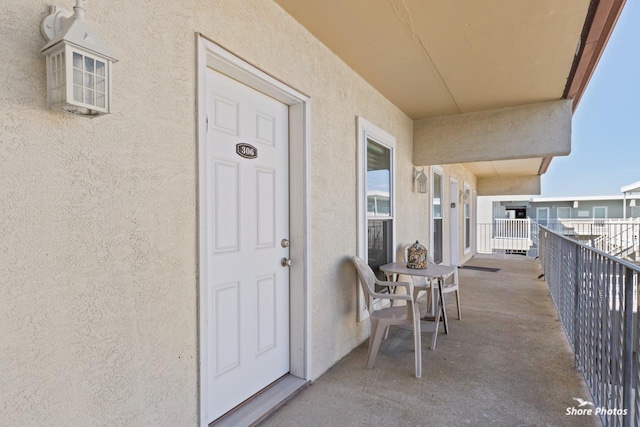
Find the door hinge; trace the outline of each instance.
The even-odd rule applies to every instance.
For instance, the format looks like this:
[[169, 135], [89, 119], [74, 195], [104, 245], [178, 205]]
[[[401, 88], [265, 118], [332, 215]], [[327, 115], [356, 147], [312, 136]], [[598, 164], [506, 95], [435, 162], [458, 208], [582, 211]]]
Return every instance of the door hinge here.
[[208, 121], [208, 116], [207, 114], [206, 119], [205, 131], [207, 134], [209, 129], [208, 127], [209, 119]]

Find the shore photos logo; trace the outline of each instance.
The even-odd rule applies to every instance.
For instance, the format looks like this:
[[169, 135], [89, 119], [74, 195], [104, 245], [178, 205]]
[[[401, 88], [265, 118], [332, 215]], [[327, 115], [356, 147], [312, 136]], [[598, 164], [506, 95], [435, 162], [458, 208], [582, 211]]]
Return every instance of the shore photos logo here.
[[578, 403], [577, 406], [571, 406], [566, 408], [565, 415], [570, 416], [576, 416], [583, 415], [590, 416], [595, 415], [599, 416], [604, 415], [619, 415], [626, 416], [628, 412], [627, 409], [610, 408], [600, 407], [596, 407], [594, 403], [590, 401], [581, 398], [573, 397], [572, 399]]

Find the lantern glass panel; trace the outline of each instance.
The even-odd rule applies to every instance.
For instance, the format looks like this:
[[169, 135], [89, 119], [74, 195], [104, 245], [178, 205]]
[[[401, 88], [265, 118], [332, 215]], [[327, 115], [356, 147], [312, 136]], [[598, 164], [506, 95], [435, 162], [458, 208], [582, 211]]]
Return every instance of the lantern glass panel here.
[[83, 74], [81, 70], [75, 69], [73, 71], [73, 83], [76, 85], [80, 85], [80, 87], [83, 83]]
[[75, 85], [74, 86], [74, 93], [73, 97], [74, 101], [81, 102], [83, 102], [83, 90], [81, 86]]
[[105, 109], [107, 105], [107, 96], [108, 90], [106, 78], [107, 68], [107, 63], [84, 53], [73, 51], [73, 102], [83, 104], [79, 107], [84, 107], [89, 108], [93, 107]]
[[86, 89], [85, 90], [85, 97], [84, 101], [86, 104], [95, 105], [94, 96], [94, 91]]
[[105, 79], [102, 77], [96, 77], [96, 83], [95, 87], [96, 91], [100, 92], [104, 94], [105, 92], [106, 87], [105, 86]]
[[96, 92], [96, 105], [101, 108], [105, 108], [105, 103], [106, 105], [105, 99], [105, 95], [104, 93]]
[[74, 68], [82, 70], [83, 68], [83, 63], [82, 65], [83, 60], [83, 56], [80, 54], [76, 52], [74, 52], [73, 55], [73, 66]]
[[61, 52], [50, 57], [50, 73], [51, 73], [49, 85], [50, 85], [50, 104], [54, 105], [63, 102], [65, 92], [66, 88], [64, 76], [65, 69], [64, 56], [64, 51]]
[[94, 61], [92, 58], [86, 57], [85, 58], [85, 71], [92, 73], [94, 73]]
[[97, 60], [96, 61], [95, 63], [96, 67], [96, 75], [104, 77], [105, 75], [105, 63], [101, 61]]

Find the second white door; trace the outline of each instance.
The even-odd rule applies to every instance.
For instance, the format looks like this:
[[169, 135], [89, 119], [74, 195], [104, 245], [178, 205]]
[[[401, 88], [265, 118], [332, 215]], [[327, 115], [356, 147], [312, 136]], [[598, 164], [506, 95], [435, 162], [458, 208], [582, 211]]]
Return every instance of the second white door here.
[[450, 265], [454, 266], [458, 266], [458, 193], [458, 183], [455, 179], [450, 179], [450, 215], [449, 219], [450, 229]]

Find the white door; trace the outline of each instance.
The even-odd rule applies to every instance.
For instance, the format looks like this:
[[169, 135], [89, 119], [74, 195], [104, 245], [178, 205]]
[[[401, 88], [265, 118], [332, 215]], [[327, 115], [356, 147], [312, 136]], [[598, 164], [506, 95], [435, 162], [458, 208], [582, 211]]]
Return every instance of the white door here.
[[450, 195], [449, 199], [450, 203], [450, 215], [449, 219], [450, 229], [450, 265], [454, 266], [458, 266], [458, 184], [456, 180], [450, 178]]
[[289, 257], [288, 240], [289, 234], [288, 155], [288, 106], [212, 70], [207, 70], [207, 97], [206, 188], [206, 202], [200, 211], [205, 217], [206, 228], [201, 236], [206, 242], [208, 302], [207, 313], [207, 385], [208, 393], [207, 412], [209, 421], [216, 419], [288, 372], [289, 366], [289, 268], [280, 264]]
[[540, 207], [536, 209], [536, 213], [537, 223], [543, 226], [547, 226], [548, 225], [549, 215], [549, 208], [547, 207]]

